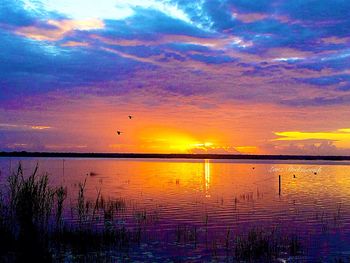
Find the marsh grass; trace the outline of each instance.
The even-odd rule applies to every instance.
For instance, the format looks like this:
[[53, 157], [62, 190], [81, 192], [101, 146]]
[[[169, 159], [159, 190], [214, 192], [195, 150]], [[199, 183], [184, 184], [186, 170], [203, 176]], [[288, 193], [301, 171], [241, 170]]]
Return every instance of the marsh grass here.
[[23, 260], [28, 257], [35, 260], [42, 261], [49, 261], [50, 255], [48, 247], [48, 234], [50, 230], [50, 226], [49, 222], [52, 211], [54, 200], [56, 193], [55, 189], [49, 186], [47, 173], [41, 176], [38, 175], [38, 164], [32, 173], [26, 178], [20, 163], [17, 170], [8, 177], [9, 189], [9, 201], [2, 204], [5, 208], [6, 212], [4, 215], [7, 222], [6, 231], [11, 234], [11, 238], [16, 241], [15, 249], [19, 257], [19, 261]]
[[13, 236], [8, 227], [9, 222], [8, 215], [7, 217], [8, 213], [6, 206], [4, 204], [4, 197], [1, 191], [0, 194], [0, 262], [5, 262], [7, 258], [8, 259], [11, 260], [11, 253], [14, 253], [15, 240], [14, 240]]
[[62, 215], [63, 215], [64, 203], [67, 197], [67, 190], [65, 187], [61, 186], [57, 188], [56, 193], [56, 226], [57, 228], [61, 228], [63, 224]]
[[178, 243], [189, 244], [187, 243], [193, 244], [196, 248], [198, 236], [197, 226], [179, 225], [176, 228], [175, 232], [176, 238], [176, 242]]
[[275, 259], [282, 255], [296, 256], [303, 254], [301, 242], [299, 237], [295, 235], [290, 236], [286, 236], [281, 233], [275, 228], [268, 230], [264, 229], [254, 228], [249, 231], [247, 235], [241, 235], [237, 236], [235, 241], [234, 248], [234, 252], [235, 258], [239, 260], [243, 260], [249, 262], [258, 262], [256, 261], [268, 262], [272, 259]]
[[[11, 261], [26, 262], [30, 260], [50, 262], [53, 256], [63, 250], [70, 250], [82, 254], [102, 250], [108, 247], [123, 250], [128, 249], [131, 243], [135, 242], [139, 243], [141, 238], [141, 232], [128, 230], [123, 226], [114, 225], [116, 215], [126, 209], [125, 199], [105, 200], [99, 191], [96, 199], [93, 203], [85, 198], [86, 179], [79, 185], [76, 206], [74, 215], [75, 219], [65, 223], [63, 218], [67, 189], [62, 186], [56, 188], [49, 185], [48, 174], [38, 175], [38, 164], [30, 175], [25, 176], [21, 163], [17, 169], [8, 177], [8, 188], [7, 195], [0, 193], [0, 261]], [[73, 222], [78, 222], [77, 226]]]

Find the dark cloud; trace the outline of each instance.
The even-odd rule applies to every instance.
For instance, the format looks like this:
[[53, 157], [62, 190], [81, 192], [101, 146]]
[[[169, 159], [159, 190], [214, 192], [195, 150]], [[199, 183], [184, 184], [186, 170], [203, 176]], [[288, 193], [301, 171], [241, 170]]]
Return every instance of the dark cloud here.
[[35, 16], [24, 9], [24, 5], [22, 1], [4, 0], [2, 0], [0, 4], [0, 27], [6, 26], [24, 26], [33, 24], [36, 20]]
[[22, 38], [11, 34], [3, 33], [0, 48], [3, 52], [0, 53], [0, 83], [1, 87], [0, 94], [0, 98], [4, 100], [21, 96], [26, 96], [38, 94], [56, 90], [76, 87], [89, 86], [99, 83], [121, 80], [129, 76], [136, 65], [135, 61], [108, 52], [103, 50], [86, 48], [78, 49], [69, 49], [51, 45], [46, 43], [38, 43], [35, 41]]
[[231, 62], [234, 62], [236, 59], [231, 58], [233, 57], [225, 56], [212, 56], [197, 54], [193, 54], [195, 55], [190, 55], [190, 58], [210, 64], [219, 64]]
[[279, 9], [285, 14], [287, 14], [291, 17], [297, 19], [309, 21], [322, 22], [323, 24], [334, 21], [348, 20], [348, 11], [350, 8], [350, 2], [346, 0], [334, 0], [330, 2], [326, 0], [295, 0], [293, 1], [280, 1]]
[[150, 10], [138, 8], [135, 15], [123, 21], [107, 20], [105, 21], [106, 25], [106, 29], [103, 31], [102, 35], [108, 37], [120, 37], [128, 39], [137, 39], [144, 40], [157, 39], [160, 34], [171, 34], [178, 35], [178, 34], [191, 36], [202, 37], [207, 37], [210, 35], [201, 29], [192, 24], [192, 25], [178, 19], [173, 18], [166, 15], [165, 14], [155, 10]]
[[345, 86], [345, 85], [349, 86], [350, 84], [350, 75], [346, 74], [341, 74], [339, 75], [335, 75], [322, 77], [316, 78], [307, 78], [301, 79], [301, 81], [312, 84], [316, 86], [321, 86], [321, 87], [339, 84], [341, 86]]

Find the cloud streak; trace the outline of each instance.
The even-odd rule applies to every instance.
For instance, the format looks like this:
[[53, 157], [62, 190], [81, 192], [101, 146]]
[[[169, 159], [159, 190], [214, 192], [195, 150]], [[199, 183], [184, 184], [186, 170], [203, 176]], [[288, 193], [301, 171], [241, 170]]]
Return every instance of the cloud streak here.
[[11, 131], [12, 130], [14, 131], [18, 130], [22, 131], [37, 130], [39, 131], [44, 130], [52, 129], [52, 127], [48, 126], [34, 125], [12, 124], [4, 123], [0, 123], [0, 130], [7, 130]]

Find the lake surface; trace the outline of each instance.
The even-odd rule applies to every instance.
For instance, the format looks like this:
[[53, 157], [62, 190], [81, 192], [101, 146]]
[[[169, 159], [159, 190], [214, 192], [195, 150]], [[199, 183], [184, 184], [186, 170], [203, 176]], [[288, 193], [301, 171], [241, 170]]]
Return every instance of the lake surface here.
[[[229, 239], [254, 227], [265, 228], [277, 227], [287, 234], [298, 234], [305, 249], [304, 255], [298, 259], [302, 262], [330, 261], [337, 257], [350, 257], [350, 162], [293, 161], [215, 160], [200, 160], [128, 159], [89, 159], [21, 158], [0, 158], [0, 183], [3, 190], [10, 170], [15, 169], [20, 160], [26, 173], [30, 173], [38, 162], [40, 173], [48, 172], [51, 185], [65, 185], [68, 189], [67, 204], [75, 204], [78, 193], [78, 184], [86, 179], [86, 196], [94, 201], [99, 190], [105, 198], [125, 198], [129, 208], [120, 217], [120, 223], [130, 227], [136, 224], [135, 215], [137, 211], [145, 211], [152, 219], [146, 229], [150, 234], [150, 239], [134, 251], [134, 260], [148, 257], [158, 261], [176, 257], [193, 262], [208, 261], [212, 259], [212, 247], [217, 246], [217, 259], [224, 258], [221, 242], [230, 235]], [[199, 235], [207, 237], [197, 241], [196, 246], [176, 243], [176, 229], [184, 226], [197, 228]], [[70, 213], [68, 207], [65, 216], [69, 221]], [[279, 194], [279, 174], [281, 178], [281, 194]]]

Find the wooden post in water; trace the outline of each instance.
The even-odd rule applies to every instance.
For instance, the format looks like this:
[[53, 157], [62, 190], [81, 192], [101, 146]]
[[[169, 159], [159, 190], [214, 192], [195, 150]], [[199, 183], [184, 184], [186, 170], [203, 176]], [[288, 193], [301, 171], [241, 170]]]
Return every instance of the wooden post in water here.
[[63, 158], [63, 177], [64, 179], [65, 171], [65, 160]]
[[279, 175], [279, 195], [281, 195], [281, 175]]

